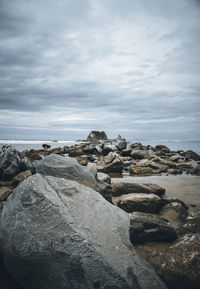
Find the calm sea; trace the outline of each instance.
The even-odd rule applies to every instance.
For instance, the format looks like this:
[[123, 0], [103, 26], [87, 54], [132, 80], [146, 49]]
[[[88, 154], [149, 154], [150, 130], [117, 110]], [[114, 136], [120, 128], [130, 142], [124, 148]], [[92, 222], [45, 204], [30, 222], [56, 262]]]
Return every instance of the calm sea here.
[[[42, 144], [48, 144], [52, 147], [50, 148], [69, 146], [74, 145], [78, 143], [77, 141], [67, 141], [61, 140], [57, 141], [47, 140], [0, 140], [0, 147], [5, 144], [9, 144], [15, 147], [17, 150], [22, 151], [28, 149], [42, 149]], [[184, 141], [154, 140], [136, 140], [142, 142], [142, 144], [156, 146], [154, 145], [162, 144], [167, 146], [172, 150], [176, 150], [174, 151], [180, 150], [184, 150], [184, 151], [188, 150], [192, 150], [199, 154], [200, 154], [200, 141]], [[135, 143], [137, 141], [135, 140], [134, 140]]]

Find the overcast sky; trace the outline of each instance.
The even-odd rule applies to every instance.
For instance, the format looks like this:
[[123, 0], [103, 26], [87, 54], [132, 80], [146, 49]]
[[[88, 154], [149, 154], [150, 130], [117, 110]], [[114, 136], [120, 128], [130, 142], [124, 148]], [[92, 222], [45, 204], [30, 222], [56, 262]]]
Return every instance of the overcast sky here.
[[86, 138], [90, 130], [105, 130], [110, 138], [119, 134], [130, 139], [138, 138], [151, 139], [173, 139], [200, 140], [200, 0], [58, 0], [54, 1], [46, 0], [0, 0], [0, 134], [0, 138], [37, 139], [69, 139]]

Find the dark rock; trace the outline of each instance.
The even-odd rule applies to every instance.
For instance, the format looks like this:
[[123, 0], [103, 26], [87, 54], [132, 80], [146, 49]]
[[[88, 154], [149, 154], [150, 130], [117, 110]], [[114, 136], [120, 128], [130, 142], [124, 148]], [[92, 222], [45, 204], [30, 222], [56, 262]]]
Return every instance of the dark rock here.
[[30, 150], [25, 150], [23, 153], [32, 161], [38, 160], [42, 159], [42, 156], [40, 154], [44, 153], [43, 152], [42, 150], [40, 153], [37, 151], [33, 149]]
[[161, 200], [157, 195], [153, 194], [135, 193], [131, 193], [133, 194], [125, 194], [118, 197], [113, 197], [112, 200], [113, 203], [125, 211], [129, 213], [136, 211], [140, 212], [151, 213], [156, 213], [160, 210], [161, 204]]
[[141, 159], [145, 159], [143, 158], [147, 159], [150, 158], [149, 153], [146, 151], [133, 150], [131, 154], [131, 157], [134, 159], [139, 159], [137, 160]]
[[103, 147], [102, 152], [104, 156], [108, 155], [110, 152], [114, 152], [117, 151], [117, 147], [115, 145], [109, 144], [105, 144]]
[[181, 172], [186, 172], [190, 173], [193, 169], [194, 168], [190, 165], [185, 163], [181, 163], [177, 165], [177, 169]]
[[91, 131], [88, 137], [87, 136], [87, 140], [93, 141], [96, 140], [107, 140], [107, 136], [105, 132], [103, 131]]
[[196, 166], [195, 168], [191, 169], [190, 173], [194, 175], [200, 176], [200, 165]]
[[121, 155], [125, 157], [128, 156], [130, 156], [132, 151], [132, 149], [128, 148], [126, 149], [125, 149], [121, 151]]
[[6, 145], [2, 146], [2, 147], [0, 151], [0, 180], [4, 181], [8, 181], [21, 172], [28, 170], [31, 170], [31, 172], [35, 172], [33, 166], [28, 158], [21, 152], [17, 151], [14, 147]]
[[52, 154], [41, 160], [34, 163], [37, 172], [45, 175], [57, 177], [73, 180], [75, 180], [80, 183], [92, 188], [97, 191], [101, 193], [107, 200], [111, 201], [112, 191], [111, 187], [106, 183], [102, 182], [97, 179], [97, 172], [94, 168], [81, 166], [76, 160], [72, 158], [59, 156], [59, 155]]
[[0, 247], [7, 269], [21, 285], [29, 289], [41, 288], [58, 289], [74, 288], [81, 289], [107, 288], [130, 289], [134, 288], [143, 289], [167, 289], [163, 283], [146, 263], [138, 257], [129, 240], [129, 216], [103, 199], [101, 195], [88, 187], [81, 185], [76, 182], [60, 178], [46, 177], [36, 174], [26, 180], [15, 189], [12, 195], [4, 205], [1, 216], [0, 229]]
[[151, 194], [155, 194], [159, 196], [161, 196], [165, 193], [165, 189], [155, 184], [148, 183], [146, 184], [135, 183], [126, 181], [115, 181], [115, 179], [113, 179], [112, 184], [113, 196], [119, 196], [125, 194], [130, 194], [135, 193], [139, 194], [140, 193]]
[[121, 151], [125, 149], [126, 149], [127, 145], [127, 142], [125, 141], [120, 141], [118, 143], [117, 141], [116, 147], [119, 148], [117, 149]]
[[128, 144], [128, 148], [131, 148], [133, 150], [143, 150], [144, 149], [143, 145], [139, 142], [140, 143], [130, 143]]
[[142, 244], [147, 242], [158, 241], [169, 241], [169, 242], [173, 241], [178, 238], [177, 237], [176, 231], [174, 229], [169, 222], [169, 221], [154, 214], [150, 214], [138, 212], [134, 212], [130, 214], [130, 239], [133, 245], [134, 244]]
[[191, 150], [189, 150], [183, 153], [183, 154], [186, 160], [191, 160], [189, 159], [197, 161], [200, 160], [200, 156], [198, 154]]
[[169, 153], [170, 151], [170, 150], [167, 146], [161, 145], [156, 145], [155, 149], [156, 151], [160, 151], [164, 153]]
[[82, 147], [78, 146], [72, 146], [74, 147], [70, 147], [69, 150], [69, 156], [71, 157], [75, 157], [80, 156], [84, 154]]

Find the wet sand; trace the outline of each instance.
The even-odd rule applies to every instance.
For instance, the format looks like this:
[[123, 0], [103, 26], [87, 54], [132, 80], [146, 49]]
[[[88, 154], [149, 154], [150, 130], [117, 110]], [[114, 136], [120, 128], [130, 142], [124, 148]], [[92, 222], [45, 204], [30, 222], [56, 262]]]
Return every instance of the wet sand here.
[[140, 183], [154, 183], [166, 189], [165, 197], [168, 198], [175, 198], [179, 199], [183, 201], [188, 205], [191, 206], [200, 211], [200, 176], [182, 175], [177, 176], [169, 175], [163, 175], [159, 176], [153, 176], [137, 177], [127, 176], [122, 179], [123, 178], [116, 178], [112, 179], [113, 182], [124, 181], [128, 181]]

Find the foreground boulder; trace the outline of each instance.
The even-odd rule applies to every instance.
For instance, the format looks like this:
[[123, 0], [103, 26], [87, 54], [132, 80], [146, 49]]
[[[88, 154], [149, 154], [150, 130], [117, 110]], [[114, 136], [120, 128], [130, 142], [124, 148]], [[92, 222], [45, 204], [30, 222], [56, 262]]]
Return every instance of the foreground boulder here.
[[36, 172], [45, 175], [64, 178], [67, 179], [74, 180], [89, 187], [90, 187], [99, 192], [108, 200], [111, 201], [112, 189], [110, 185], [104, 182], [99, 180], [97, 176], [97, 172], [94, 168], [81, 166], [77, 161], [77, 160], [72, 158], [59, 156], [60, 155], [51, 154], [43, 159], [34, 163], [36, 168]]
[[18, 151], [13, 147], [8, 145], [3, 145], [0, 151], [0, 180], [3, 181], [8, 181], [20, 173], [27, 170], [32, 170], [30, 171], [34, 172], [34, 169], [30, 161], [23, 153]]
[[129, 240], [129, 215], [110, 204], [99, 194], [92, 189], [73, 181], [61, 178], [47, 177], [37, 174], [25, 180], [17, 187], [4, 205], [1, 213], [0, 232], [0, 249], [7, 269], [22, 286], [29, 289], [42, 288], [55, 289], [92, 289], [96, 288], [103, 289], [134, 289], [167, 289], [163, 283], [154, 272], [136, 253]]
[[173, 241], [178, 238], [177, 237], [176, 231], [174, 229], [169, 222], [169, 221], [154, 214], [150, 214], [138, 212], [135, 212], [130, 214], [130, 238], [132, 243], [135, 244], [140, 244], [148, 242], [157, 241]]
[[93, 141], [98, 140], [107, 140], [107, 136], [105, 132], [103, 131], [91, 131], [87, 138], [87, 140]]

